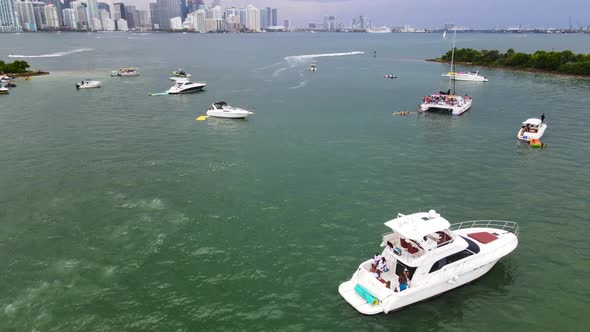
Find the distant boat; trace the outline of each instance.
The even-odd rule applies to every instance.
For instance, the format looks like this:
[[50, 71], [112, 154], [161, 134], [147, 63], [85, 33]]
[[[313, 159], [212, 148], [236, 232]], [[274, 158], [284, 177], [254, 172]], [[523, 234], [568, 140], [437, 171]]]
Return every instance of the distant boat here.
[[371, 33], [389, 33], [393, 32], [389, 28], [384, 26], [385, 27], [381, 27], [371, 28], [366, 29], [366, 32]]
[[446, 29], [443, 33], [443, 39], [446, 39], [446, 32], [447, 34]]

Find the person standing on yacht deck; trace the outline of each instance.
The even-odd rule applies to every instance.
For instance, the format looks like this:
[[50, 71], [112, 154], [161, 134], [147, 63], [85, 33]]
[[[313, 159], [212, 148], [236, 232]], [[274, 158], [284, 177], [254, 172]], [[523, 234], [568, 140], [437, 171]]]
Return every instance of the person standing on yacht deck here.
[[382, 257], [378, 264], [377, 269], [384, 273], [389, 271], [389, 267], [388, 269], [387, 264], [385, 257]]
[[398, 279], [400, 292], [405, 290], [408, 288], [409, 278], [409, 271], [406, 269], [404, 269], [404, 272], [400, 275]]
[[378, 265], [380, 262], [382, 257], [379, 253], [375, 253], [375, 255], [373, 257], [373, 264]]

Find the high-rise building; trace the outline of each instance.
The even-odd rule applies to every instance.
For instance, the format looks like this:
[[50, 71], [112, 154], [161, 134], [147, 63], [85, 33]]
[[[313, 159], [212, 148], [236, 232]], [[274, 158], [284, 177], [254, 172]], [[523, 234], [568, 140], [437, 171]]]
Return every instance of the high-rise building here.
[[[171, 30], [170, 21], [172, 18], [179, 17], [182, 15], [181, 9], [181, 5], [180, 0], [157, 0], [159, 20], [160, 26], [160, 30]], [[182, 20], [180, 24], [182, 26]]]
[[265, 29], [268, 27], [268, 12], [265, 7], [259, 11], [260, 19], [260, 29], [264, 30]]
[[245, 27], [247, 24], [247, 9], [245, 8], [240, 8], [239, 11], [240, 20], [241, 24]]
[[139, 26], [139, 19], [137, 11], [136, 6], [125, 5], [126, 19], [128, 27], [128, 29], [138, 28]]
[[195, 31], [197, 31], [201, 33], [206, 33], [206, 24], [205, 22], [206, 18], [206, 14], [204, 9], [203, 8], [199, 8], [195, 13]]
[[150, 8], [150, 15], [152, 27], [153, 30], [159, 30], [160, 28], [160, 22], [159, 18], [158, 7], [157, 3], [151, 3], [149, 4]]
[[218, 20], [219, 20], [223, 19], [223, 15], [224, 11], [222, 7], [220, 5], [216, 5], [216, 6], [212, 8], [213, 17], [211, 18]]
[[61, 4], [63, 3], [59, 0], [42, 0], [45, 4], [49, 4], [53, 5], [56, 9], [58, 17], [59, 26], [63, 25], [63, 15], [62, 10], [66, 7]]
[[236, 7], [232, 7], [230, 8], [226, 8], [224, 14], [224, 18], [226, 19], [229, 17], [234, 16], [238, 16], [239, 19], [239, 13], [240, 13], [239, 9], [235, 8]]
[[365, 22], [365, 17], [361, 15], [360, 17], [359, 15], [359, 24], [358, 22], [359, 28], [360, 30], [364, 30], [366, 29]]
[[255, 7], [252, 5], [248, 5], [246, 9], [246, 28], [251, 31], [259, 32], [261, 29], [260, 11]]
[[110, 19], [112, 16], [112, 10], [110, 5], [106, 3], [102, 2], [98, 2], [97, 5], [98, 5], [99, 17], [100, 19], [101, 17], [101, 10], [105, 10], [109, 16]]
[[203, 0], [188, 0], [187, 3], [187, 7], [188, 13], [192, 13], [198, 11], [196, 10], [200, 9], [201, 4], [204, 8], [204, 4]]
[[283, 22], [283, 25], [286, 31], [289, 31], [290, 27], [290, 21], [289, 19], [285, 19]]
[[[114, 31], [116, 27], [115, 28], [115, 23], [113, 19], [110, 18], [110, 13], [105, 9], [99, 9], [99, 14], [103, 30], [108, 31]], [[99, 3], [99, 7], [100, 5], [102, 3]]]
[[77, 29], [80, 30], [87, 30], [89, 26], [89, 21], [87, 7], [77, 1], [71, 1], [70, 4], [71, 9], [75, 10], [76, 12], [76, 21]]
[[46, 27], [50, 29], [56, 29], [60, 27], [60, 20], [57, 9], [53, 4], [47, 4], [44, 8], [45, 15], [46, 19]]
[[272, 10], [272, 14], [271, 25], [273, 26], [277, 26], [278, 24], [278, 10], [277, 8], [273, 8]]
[[184, 20], [187, 18], [188, 12], [189, 14], [187, 0], [180, 0], [181, 12], [181, 19]]
[[76, 30], [78, 29], [77, 22], [78, 21], [77, 16], [77, 11], [71, 8], [67, 8], [62, 10], [64, 19], [64, 26], [70, 29], [71, 30]]
[[34, 14], [33, 3], [27, 0], [20, 0], [15, 2], [15, 7], [17, 18], [21, 27], [26, 31], [37, 31], [36, 27], [36, 23]]
[[0, 0], [0, 32], [17, 32], [21, 31], [21, 27], [19, 23], [15, 13], [16, 11], [13, 0]]
[[114, 20], [117, 21], [120, 19], [122, 19], [126, 20], [126, 16], [125, 5], [122, 3], [114, 3], [114, 7], [112, 15]]
[[337, 26], [335, 16], [330, 16], [328, 17], [327, 26], [325, 26], [325, 28], [327, 31], [335, 31], [337, 30]]
[[103, 27], [97, 25], [100, 25], [100, 23], [97, 24], [97, 21], [100, 22], [97, 0], [86, 0], [82, 2], [85, 2], [87, 8], [87, 12], [89, 25], [89, 29], [92, 30], [99, 30]]
[[148, 13], [146, 10], [138, 10], [137, 13], [138, 13], [139, 21], [139, 28], [144, 31], [150, 29], [151, 23]]
[[36, 29], [37, 31], [45, 29], [47, 26], [47, 22], [45, 14], [45, 3], [41, 2], [32, 2], [33, 7], [33, 11], [35, 18]]

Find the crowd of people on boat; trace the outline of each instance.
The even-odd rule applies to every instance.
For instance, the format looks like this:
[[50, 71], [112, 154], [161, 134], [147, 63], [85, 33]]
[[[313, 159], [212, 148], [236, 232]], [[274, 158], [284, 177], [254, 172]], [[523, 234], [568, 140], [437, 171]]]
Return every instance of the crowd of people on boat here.
[[423, 103], [430, 104], [449, 105], [454, 106], [458, 105], [462, 105], [473, 98], [470, 96], [466, 95], [461, 98], [456, 96], [451, 96], [448, 94], [434, 94], [436, 95], [425, 96], [424, 95], [422, 99]]
[[[391, 281], [386, 281], [381, 278], [381, 274], [384, 273], [389, 272], [389, 269], [387, 261], [385, 257], [378, 253], [375, 253], [372, 259], [370, 271], [369, 272], [376, 278], [385, 283], [386, 288], [391, 289]], [[395, 292], [400, 292], [405, 290], [409, 287], [410, 279], [409, 270], [405, 267], [402, 274], [398, 276], [398, 280], [399, 288], [394, 289]]]

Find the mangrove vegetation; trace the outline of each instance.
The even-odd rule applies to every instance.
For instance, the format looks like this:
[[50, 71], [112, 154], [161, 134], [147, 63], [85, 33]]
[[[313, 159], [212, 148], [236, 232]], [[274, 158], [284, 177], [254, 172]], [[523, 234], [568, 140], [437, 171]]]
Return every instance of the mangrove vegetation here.
[[[479, 51], [471, 48], [463, 48], [461, 49], [455, 49], [454, 61], [458, 63], [468, 64], [492, 67], [499, 67], [536, 71], [543, 71], [571, 75], [590, 76], [590, 54], [576, 54], [569, 50], [559, 51], [543, 51], [539, 50], [532, 54], [517, 52], [513, 48], [508, 49], [505, 53], [501, 53], [497, 50], [483, 50]], [[445, 62], [451, 62], [452, 52], [450, 49], [445, 55], [434, 61]]]

